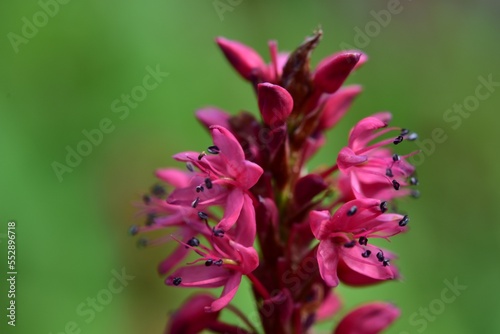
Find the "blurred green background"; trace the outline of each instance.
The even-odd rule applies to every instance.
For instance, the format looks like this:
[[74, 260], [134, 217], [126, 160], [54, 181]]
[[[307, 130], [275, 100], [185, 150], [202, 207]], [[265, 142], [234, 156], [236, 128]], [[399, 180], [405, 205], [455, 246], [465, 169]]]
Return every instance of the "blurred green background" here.
[[[168, 246], [139, 250], [127, 232], [129, 225], [142, 222], [132, 204], [154, 183], [153, 170], [175, 164], [169, 156], [182, 150], [202, 150], [210, 140], [192, 116], [195, 109], [213, 104], [234, 113], [242, 109], [257, 111], [252, 89], [231, 70], [212, 40], [220, 35], [254, 46], [268, 61], [267, 40], [277, 38], [281, 50], [292, 50], [320, 24], [325, 35], [313, 58], [314, 62], [348, 44], [366, 51], [371, 60], [348, 80], [363, 85], [364, 91], [313, 163], [333, 163], [337, 150], [346, 142], [347, 131], [357, 120], [375, 111], [388, 110], [394, 112], [394, 123], [418, 131], [425, 152], [418, 158], [421, 199], [404, 201], [399, 206], [411, 214], [411, 233], [395, 238], [390, 248], [399, 253], [403, 281], [362, 289], [340, 288], [347, 309], [371, 299], [391, 300], [403, 309], [401, 319], [386, 333], [500, 333], [498, 281], [500, 277], [499, 255], [500, 216], [495, 207], [500, 200], [497, 162], [500, 95], [498, 84], [492, 87], [489, 96], [481, 100], [474, 98], [481, 77], [500, 82], [499, 50], [500, 6], [497, 1], [446, 1], [402, 0], [397, 13], [376, 21], [377, 13], [393, 8], [389, 1], [218, 1], [227, 6], [224, 13], [215, 9], [213, 0], [123, 2], [119, 1], [68, 1], [64, 3], [3, 0], [0, 4], [0, 172], [1, 310], [0, 333], [64, 333], [76, 326], [83, 333], [162, 333], [168, 314], [192, 291], [167, 288], [155, 272], [156, 264], [168, 251]], [[6, 234], [8, 220], [17, 221], [17, 327], [6, 325]], [[99, 128], [102, 119], [109, 119], [111, 129], [83, 160], [58, 180], [52, 163], [65, 163], [67, 146], [74, 149], [85, 137], [82, 131]], [[148, 66], [169, 74], [126, 114], [112, 111], [112, 103], [142, 84]], [[93, 312], [86, 303], [107, 288], [114, 272], [123, 270], [131, 277], [121, 292], [113, 294]], [[446, 279], [466, 287], [452, 303], [440, 302]], [[245, 284], [234, 302], [248, 312], [254, 310]], [[442, 116], [452, 114], [446, 110], [465, 102], [471, 111], [446, 122]], [[440, 127], [447, 140], [431, 141], [433, 130]], [[400, 153], [414, 149], [407, 142]], [[30, 30], [25, 20], [39, 24]], [[39, 14], [44, 6], [51, 16]]]

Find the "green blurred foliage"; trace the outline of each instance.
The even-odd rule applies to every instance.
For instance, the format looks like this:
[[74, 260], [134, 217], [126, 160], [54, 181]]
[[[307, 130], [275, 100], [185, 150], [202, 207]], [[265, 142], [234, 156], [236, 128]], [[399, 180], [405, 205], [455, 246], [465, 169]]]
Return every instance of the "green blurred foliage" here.
[[[402, 317], [387, 333], [500, 333], [498, 279], [499, 212], [494, 208], [499, 199], [495, 132], [499, 122], [500, 93], [495, 91], [454, 128], [442, 118], [447, 109], [475, 94], [479, 76], [491, 76], [500, 82], [499, 47], [498, 39], [500, 6], [496, 1], [401, 1], [402, 10], [377, 30], [373, 12], [388, 9], [388, 1], [244, 1], [219, 16], [211, 0], [122, 2], [118, 1], [72, 1], [59, 5], [58, 12], [41, 24], [36, 35], [14, 49], [8, 33], [22, 34], [23, 16], [33, 23], [33, 16], [42, 9], [37, 1], [1, 1], [0, 6], [0, 142], [1, 190], [0, 194], [1, 310], [6, 310], [5, 265], [5, 237], [7, 220], [17, 221], [17, 327], [9, 327], [2, 312], [1, 333], [61, 333], [72, 320], [83, 333], [161, 333], [169, 315], [191, 291], [167, 288], [155, 272], [156, 264], [169, 252], [169, 245], [141, 250], [127, 234], [128, 225], [142, 222], [133, 204], [155, 181], [152, 172], [159, 167], [176, 165], [169, 156], [183, 150], [202, 150], [210, 139], [193, 117], [194, 109], [213, 104], [234, 113], [243, 109], [256, 112], [256, 102], [250, 87], [231, 70], [212, 40], [220, 35], [246, 42], [267, 57], [266, 42], [277, 38], [281, 49], [291, 50], [321, 24], [325, 36], [313, 57], [314, 62], [339, 49], [343, 43], [362, 47], [371, 60], [348, 81], [363, 84], [364, 92], [330, 137], [330, 141], [311, 165], [334, 163], [337, 150], [345, 143], [348, 130], [360, 118], [382, 109], [394, 112], [394, 123], [419, 131], [421, 142], [429, 141], [435, 128], [442, 128], [447, 138], [423, 158], [418, 170], [423, 197], [417, 201], [401, 201], [400, 208], [411, 214], [411, 233], [395, 238], [391, 246], [400, 256], [399, 265], [405, 279], [365, 289], [339, 288], [347, 310], [365, 301], [379, 299], [392, 301], [402, 308]], [[81, 131], [95, 129], [107, 117], [114, 129], [69, 173], [59, 182], [51, 164], [65, 161], [67, 145], [74, 149], [85, 138]], [[170, 74], [123, 119], [111, 110], [111, 103], [142, 83], [147, 67], [158, 67]], [[123, 270], [135, 278], [92, 316], [76, 311], [84, 303], [108, 286], [113, 270]], [[417, 312], [440, 299], [446, 280], [455, 280], [467, 287], [458, 298], [427, 320]], [[248, 313], [254, 309], [245, 284], [234, 303]], [[354, 44], [359, 30], [368, 28], [372, 37], [362, 46]], [[407, 152], [414, 146], [404, 142], [398, 149]], [[332, 322], [322, 326], [328, 332]]]

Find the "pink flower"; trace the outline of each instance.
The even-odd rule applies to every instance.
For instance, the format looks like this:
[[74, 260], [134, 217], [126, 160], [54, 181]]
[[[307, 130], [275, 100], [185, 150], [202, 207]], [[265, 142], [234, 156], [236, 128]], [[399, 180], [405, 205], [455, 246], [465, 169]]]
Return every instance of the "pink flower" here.
[[[191, 166], [197, 167], [204, 181], [196, 186], [192, 185], [188, 188], [178, 189], [172, 193], [168, 199], [170, 203], [184, 203], [189, 202], [196, 203], [195, 207], [200, 206], [222, 204], [225, 210], [224, 215], [216, 227], [217, 230], [226, 231], [230, 229], [237, 220], [242, 210], [254, 211], [248, 190], [255, 185], [263, 172], [262, 168], [256, 164], [246, 160], [242, 148], [232, 133], [228, 130], [220, 126], [211, 126], [210, 129], [212, 134], [214, 145], [208, 148], [208, 153], [187, 152], [176, 154], [173, 158], [187, 163]], [[206, 199], [199, 197], [200, 192], [204, 195]], [[254, 229], [253, 235], [255, 235], [255, 222], [252, 222]]]
[[[416, 169], [405, 160], [413, 154], [403, 156], [392, 153], [390, 149], [383, 147], [390, 144], [399, 144], [405, 139], [412, 140], [416, 138], [414, 134], [410, 134], [408, 130], [397, 128], [386, 128], [391, 117], [390, 113], [384, 112], [363, 119], [350, 131], [348, 146], [341, 149], [337, 159], [337, 164], [342, 174], [339, 181], [343, 195], [346, 199], [359, 198], [381, 198], [388, 200], [398, 197], [409, 195], [412, 191], [405, 186], [415, 185], [419, 182], [412, 175]], [[373, 144], [370, 143], [390, 131], [399, 131], [397, 137], [381, 140]]]
[[[206, 247], [201, 244], [194, 246], [186, 244], [184, 246], [189, 247], [202, 257], [190, 265], [180, 268], [167, 278], [165, 282], [168, 285], [187, 287], [202, 287], [211, 288], [225, 286], [219, 299], [214, 300], [210, 305], [205, 307], [206, 312], [213, 312], [218, 311], [227, 306], [237, 292], [239, 286], [243, 275], [249, 274], [257, 268], [259, 263], [259, 259], [256, 250], [252, 247], [246, 247], [242, 244], [249, 244], [252, 240], [244, 229], [247, 222], [241, 222], [241, 224], [237, 224], [234, 239], [230, 238], [227, 233], [221, 237], [212, 237], [211, 241], [213, 249]], [[201, 265], [193, 265], [198, 262], [205, 262]]]
[[389, 326], [399, 317], [400, 313], [399, 309], [392, 304], [379, 302], [374, 302], [359, 307], [352, 311], [344, 317], [338, 325], [333, 334], [378, 334]]
[[198, 294], [193, 296], [185, 302], [181, 308], [171, 315], [164, 334], [184, 333], [182, 334], [196, 334], [202, 332], [204, 329], [209, 328], [216, 323], [220, 312], [213, 312], [209, 313], [205, 312], [204, 308], [212, 303], [215, 299], [211, 294]]
[[339, 285], [339, 277], [345, 279], [348, 284], [352, 281], [355, 286], [361, 283], [368, 283], [397, 278], [397, 272], [388, 265], [393, 255], [368, 243], [369, 239], [374, 237], [387, 239], [392, 236], [404, 231], [409, 217], [396, 214], [383, 213], [387, 210], [387, 203], [373, 199], [356, 199], [344, 204], [331, 216], [328, 211], [311, 211], [309, 215], [309, 223], [314, 236], [320, 241], [317, 251], [317, 258], [321, 276], [329, 286], [335, 286]]

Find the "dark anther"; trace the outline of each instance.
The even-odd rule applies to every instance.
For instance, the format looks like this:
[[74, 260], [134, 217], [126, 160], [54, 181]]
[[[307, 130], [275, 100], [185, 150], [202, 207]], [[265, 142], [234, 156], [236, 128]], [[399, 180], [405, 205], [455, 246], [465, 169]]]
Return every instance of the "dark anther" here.
[[207, 189], [211, 189], [213, 186], [212, 182], [210, 178], [205, 178], [204, 183], [205, 181], [205, 187], [206, 185]]
[[395, 180], [393, 180], [392, 183], [395, 190], [399, 190], [400, 189], [400, 185], [399, 182], [398, 182]]
[[223, 261], [224, 260], [220, 259], [214, 262], [215, 265], [220, 267], [221, 265], [222, 267]]
[[368, 241], [369, 240], [365, 237], [363, 236], [361, 237], [360, 237], [358, 242], [359, 242], [360, 245], [367, 245]]
[[141, 238], [137, 240], [137, 247], [142, 248], [146, 247], [148, 244], [148, 239], [144, 238]]
[[194, 172], [194, 168], [191, 162], [186, 162], [186, 167], [190, 172]]
[[208, 220], [209, 217], [208, 216], [206, 213], [200, 211], [199, 213], [198, 211], [198, 215], [200, 219], [204, 220]]
[[399, 136], [395, 138], [393, 142], [395, 146], [396, 145], [397, 145], [403, 141], [404, 137], [401, 135], [399, 135]]
[[212, 265], [213, 264], [213, 260], [212, 259], [208, 259], [205, 263], [205, 267], [206, 265], [207, 267]]
[[180, 277], [175, 277], [174, 279], [173, 277], [172, 283], [176, 286], [180, 285], [182, 281], [182, 278]]
[[191, 204], [192, 207], [195, 208], [196, 208], [200, 200], [199, 196], [198, 198], [197, 196], [196, 198]]
[[393, 169], [387, 168], [386, 171], [386, 176], [391, 177], [393, 177], [394, 176], [392, 170]]
[[351, 248], [355, 246], [356, 242], [357, 241], [353, 240], [344, 244], [344, 247], [349, 248]]
[[154, 224], [155, 222], [156, 214], [154, 213], [148, 213], [147, 216], [145, 224], [146, 226], [150, 226]]
[[409, 130], [404, 128], [400, 130], [402, 131], [401, 132], [400, 135], [403, 136], [408, 134], [409, 132]]
[[388, 209], [388, 205], [387, 201], [382, 201], [380, 205], [380, 210], [383, 212], [381, 213], [385, 213]]
[[411, 192], [411, 196], [414, 198], [419, 198], [420, 196], [420, 191], [416, 190], [412, 190]]
[[410, 177], [410, 184], [413, 185], [418, 185], [418, 179], [415, 177]]
[[214, 227], [213, 232], [213, 234], [217, 237], [223, 237], [225, 233], [224, 230], [220, 229], [215, 229]]
[[352, 206], [347, 212], [347, 216], [352, 216], [357, 212], [357, 208], [356, 206]]
[[212, 145], [214, 146], [210, 146], [207, 148], [207, 152], [211, 154], [219, 154], [220, 152], [220, 150], [218, 146]]
[[418, 139], [418, 134], [414, 132], [409, 134], [407, 139], [410, 141], [414, 141], [414, 140]]
[[385, 258], [382, 251], [379, 251], [376, 255], [377, 258], [379, 262], [385, 261], [384, 260]]
[[394, 155], [393, 153], [392, 160], [395, 162], [400, 160], [400, 156], [399, 155], [395, 153]]
[[146, 195], [143, 195], [142, 199], [144, 203], [145, 204], [147, 205], [151, 203], [151, 197], [149, 195], [145, 194]]
[[399, 226], [403, 227], [407, 225], [409, 223], [409, 219], [408, 215], [405, 215], [399, 222]]
[[370, 250], [366, 250], [361, 254], [363, 258], [367, 258], [371, 255], [371, 251]]
[[135, 235], [138, 233], [139, 229], [137, 225], [132, 225], [131, 227], [130, 225], [129, 231], [128, 231], [130, 235], [134, 236]]
[[159, 198], [160, 198], [166, 195], [166, 191], [164, 187], [163, 186], [159, 184], [155, 184], [151, 189], [151, 193], [155, 196]]
[[198, 160], [201, 160], [206, 154], [204, 151], [200, 153], [198, 157]]
[[384, 267], [389, 266], [389, 264], [390, 260], [388, 259], [384, 259], [382, 262]]
[[200, 245], [200, 243], [199, 239], [198, 239], [194, 237], [192, 237], [192, 238], [188, 240], [187, 244], [192, 247], [196, 247]]
[[196, 190], [197, 193], [202, 192], [204, 191], [204, 187], [202, 186], [198, 186], [197, 185]]

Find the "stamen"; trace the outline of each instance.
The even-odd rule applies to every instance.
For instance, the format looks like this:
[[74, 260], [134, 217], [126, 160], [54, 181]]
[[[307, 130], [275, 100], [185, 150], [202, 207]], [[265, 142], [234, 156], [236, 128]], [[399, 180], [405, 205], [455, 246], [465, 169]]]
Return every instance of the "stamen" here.
[[182, 278], [180, 277], [175, 277], [174, 279], [173, 277], [172, 283], [176, 286], [180, 285], [182, 281]]
[[146, 247], [148, 244], [148, 239], [144, 238], [141, 238], [137, 240], [137, 247], [142, 248]]
[[203, 220], [208, 220], [208, 218], [209, 218], [207, 214], [201, 211], [199, 211], [198, 214], [199, 218]]
[[187, 244], [192, 247], [196, 247], [200, 245], [200, 243], [199, 239], [198, 239], [194, 237], [193, 237], [189, 240], [188, 240]]
[[414, 132], [409, 134], [407, 139], [410, 141], [416, 141], [414, 140], [418, 139], [418, 134]]
[[147, 218], [145, 224], [146, 226], [150, 226], [154, 224], [155, 222], [156, 214], [154, 213], [148, 213]]
[[357, 207], [355, 206], [353, 206], [348, 210], [347, 215], [348, 216], [353, 216], [357, 211]]
[[384, 267], [391, 265], [389, 264], [390, 260], [388, 259], [384, 259], [382, 262]]
[[145, 204], [147, 205], [151, 203], [151, 197], [149, 195], [145, 194], [146, 195], [143, 195], [142, 199], [144, 203]]
[[197, 186], [196, 189], [196, 191], [197, 193], [202, 192], [204, 191], [204, 187], [200, 185], [201, 186]]
[[368, 242], [368, 239], [366, 237], [362, 236], [363, 237], [360, 237], [358, 242], [359, 242], [360, 245], [364, 245], [366, 246]]
[[166, 195], [166, 191], [164, 187], [163, 186], [159, 184], [155, 184], [151, 189], [151, 193], [158, 198], [161, 198]]
[[211, 189], [213, 186], [212, 182], [210, 178], [207, 178], [203, 181], [205, 182], [205, 187], [206, 185], [207, 189]]
[[204, 151], [200, 153], [198, 157], [198, 160], [201, 160], [206, 154]]
[[418, 179], [415, 177], [410, 177], [410, 184], [413, 185], [418, 185]]
[[405, 138], [401, 135], [400, 135], [394, 139], [394, 142], [393, 140], [394, 145], [397, 145], [401, 143], [404, 139]]
[[208, 267], [212, 265], [214, 261], [212, 259], [208, 259], [205, 263], [205, 267], [206, 266]]
[[128, 231], [131, 236], [132, 236], [136, 235], [139, 231], [139, 229], [137, 225], [134, 225], [130, 226], [130, 227]]
[[399, 190], [400, 188], [400, 183], [395, 180], [393, 180], [392, 183], [395, 190]]
[[222, 267], [223, 261], [224, 260], [220, 259], [214, 262], [215, 265], [220, 267], [221, 265]]
[[209, 146], [207, 150], [208, 153], [213, 154], [219, 154], [220, 152], [220, 150], [218, 146], [212, 145], [214, 146]]
[[400, 135], [403, 136], [407, 135], [409, 132], [409, 130], [404, 128], [400, 130], [402, 131], [401, 132]]
[[213, 229], [213, 234], [217, 237], [223, 237], [225, 233], [224, 230], [220, 229], [215, 229], [215, 226]]
[[191, 162], [186, 162], [186, 167], [190, 172], [194, 172], [194, 168]]
[[400, 224], [398, 225], [402, 227], [406, 226], [409, 222], [409, 218], [408, 215], [406, 215], [403, 217], [404, 218], [400, 220], [398, 224]]
[[382, 201], [380, 205], [380, 210], [383, 212], [381, 213], [385, 213], [388, 209], [388, 205], [387, 201]]
[[401, 159], [399, 155], [395, 153], [396, 154], [393, 154], [392, 158], [394, 162], [399, 161]]
[[412, 190], [411, 192], [411, 196], [414, 198], [419, 198], [420, 196], [420, 191], [416, 190]]
[[391, 168], [387, 168], [386, 171], [386, 176], [391, 177], [393, 177], [394, 176]]
[[353, 240], [344, 244], [344, 247], [349, 248], [353, 248], [355, 246], [356, 242], [357, 241]]
[[200, 200], [199, 196], [198, 198], [197, 196], [196, 198], [191, 204], [192, 207], [195, 208], [196, 208]]
[[377, 258], [379, 262], [385, 261], [384, 260], [385, 258], [382, 251], [379, 251], [376, 255]]
[[361, 254], [363, 258], [367, 258], [371, 255], [371, 251], [370, 250], [366, 250]]

